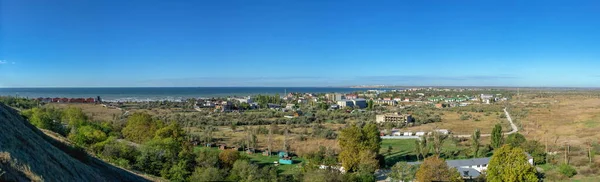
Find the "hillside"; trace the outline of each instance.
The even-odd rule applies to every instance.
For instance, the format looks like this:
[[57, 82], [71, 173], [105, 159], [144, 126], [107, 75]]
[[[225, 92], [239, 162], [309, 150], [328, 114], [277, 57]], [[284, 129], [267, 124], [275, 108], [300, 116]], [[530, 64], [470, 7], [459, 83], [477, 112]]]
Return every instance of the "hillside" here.
[[41, 131], [23, 119], [16, 111], [0, 102], [0, 181], [150, 181], [144, 178], [117, 167], [113, 166], [93, 157], [82, 151], [48, 137]]

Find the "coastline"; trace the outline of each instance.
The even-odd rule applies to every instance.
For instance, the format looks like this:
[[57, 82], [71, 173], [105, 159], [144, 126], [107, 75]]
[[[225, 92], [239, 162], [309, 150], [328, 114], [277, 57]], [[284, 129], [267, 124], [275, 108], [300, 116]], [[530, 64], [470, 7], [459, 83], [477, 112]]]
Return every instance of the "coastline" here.
[[349, 93], [357, 91], [361, 91], [370, 90], [366, 88], [330, 87], [110, 87], [78, 88], [61, 88], [0, 88], [0, 96], [12, 96], [28, 98], [53, 98], [57, 97], [62, 98], [95, 98], [99, 95], [104, 101], [123, 102], [137, 102], [160, 101], [181, 101], [192, 98], [234, 97], [241, 97], [259, 95], [279, 95], [283, 96], [287, 93]]

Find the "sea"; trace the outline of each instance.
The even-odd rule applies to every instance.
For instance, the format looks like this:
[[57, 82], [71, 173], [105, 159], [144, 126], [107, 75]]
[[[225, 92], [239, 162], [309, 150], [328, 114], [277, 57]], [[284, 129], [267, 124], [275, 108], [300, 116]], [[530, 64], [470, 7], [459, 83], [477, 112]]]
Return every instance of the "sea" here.
[[157, 101], [165, 100], [172, 101], [180, 101], [191, 98], [203, 98], [222, 97], [237, 96], [235, 97], [249, 96], [261, 94], [266, 95], [283, 95], [290, 92], [299, 93], [348, 93], [358, 91], [370, 90], [367, 88], [347, 88], [325, 87], [145, 87], [117, 88], [114, 87], [110, 88], [0, 88], [0, 96], [13, 96], [27, 98], [31, 98], [48, 97], [53, 98], [57, 97], [76, 98], [95, 98], [99, 95], [104, 101], [121, 102], [134, 102]]

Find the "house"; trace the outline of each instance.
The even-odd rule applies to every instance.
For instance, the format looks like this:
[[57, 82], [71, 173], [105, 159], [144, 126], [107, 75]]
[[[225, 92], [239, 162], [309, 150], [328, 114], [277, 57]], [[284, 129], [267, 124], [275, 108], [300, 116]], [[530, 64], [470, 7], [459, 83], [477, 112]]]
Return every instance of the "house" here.
[[374, 103], [381, 105], [397, 105], [397, 101], [393, 100], [373, 100]]
[[330, 106], [330, 109], [339, 109], [340, 108], [339, 105], [335, 104], [334, 104]]
[[287, 109], [291, 109], [290, 110], [294, 108], [295, 106], [295, 104], [290, 104], [292, 103], [288, 104], [287, 104], [285, 108]]
[[297, 103], [298, 101], [298, 104], [304, 104], [308, 103], [308, 100], [306, 99], [300, 98], [302, 99], [298, 99]]
[[354, 107], [354, 102], [351, 100], [339, 100], [336, 102], [337, 104], [340, 108], [347, 107]]
[[439, 109], [442, 108], [443, 108], [443, 104], [439, 103], [434, 105], [436, 106], [435, 107]]
[[332, 101], [337, 101], [341, 100], [346, 99], [345, 96], [339, 93], [329, 93], [325, 95], [326, 99]]
[[402, 115], [398, 113], [394, 113], [396, 114], [388, 114], [376, 115], [376, 123], [380, 123], [395, 122], [406, 122], [406, 116]]
[[61, 98], [56, 102], [65, 103], [69, 102], [69, 99], [67, 98]]
[[277, 104], [268, 103], [267, 106], [269, 109], [277, 109], [281, 108], [281, 106]]
[[433, 131], [438, 132], [442, 134], [446, 135], [450, 134], [450, 131], [446, 129], [437, 129]]
[[405, 98], [404, 101], [405, 102], [410, 102], [410, 99], [409, 98]]
[[358, 95], [356, 94], [346, 94], [345, 97], [345, 99], [352, 100], [353, 99], [357, 99], [358, 97]]
[[356, 105], [359, 108], [366, 108], [367, 106], [367, 101], [364, 99], [353, 99], [352, 101], [355, 107]]
[[84, 101], [87, 103], [95, 103], [95, 99], [93, 98], [88, 98]]
[[[449, 166], [457, 169], [463, 178], [467, 179], [476, 178], [480, 176], [487, 168], [491, 158], [487, 157], [488, 158], [477, 158], [457, 160], [446, 160], [447, 165]], [[532, 165], [534, 164], [533, 157], [527, 153], [525, 153], [529, 164]], [[417, 165], [421, 163], [422, 162], [408, 162], [409, 165]]]
[[425, 134], [425, 132], [416, 132], [415, 135], [418, 136], [424, 136]]
[[403, 136], [410, 136], [413, 134], [410, 132], [405, 132], [404, 131]]

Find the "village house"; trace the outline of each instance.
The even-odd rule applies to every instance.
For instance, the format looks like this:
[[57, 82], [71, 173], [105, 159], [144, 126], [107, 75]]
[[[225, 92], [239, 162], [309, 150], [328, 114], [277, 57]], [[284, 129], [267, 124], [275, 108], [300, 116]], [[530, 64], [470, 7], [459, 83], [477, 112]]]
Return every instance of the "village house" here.
[[392, 106], [397, 104], [397, 101], [393, 100], [374, 100], [372, 101], [376, 104], [382, 105], [386, 104], [388, 105], [392, 105]]
[[[457, 160], [446, 160], [446, 162], [449, 166], [457, 169], [463, 178], [468, 179], [473, 179], [478, 177], [487, 170], [487, 168], [491, 158], [489, 157], [485, 157], [487, 158], [477, 158]], [[534, 165], [533, 157], [527, 153], [525, 153], [527, 157], [528, 162], [530, 165]], [[418, 165], [422, 162], [410, 162], [407, 164], [414, 165]]]
[[376, 123], [380, 123], [395, 122], [406, 122], [407, 120], [407, 115], [403, 115], [399, 113], [395, 113], [393, 114], [386, 114], [376, 115]]

